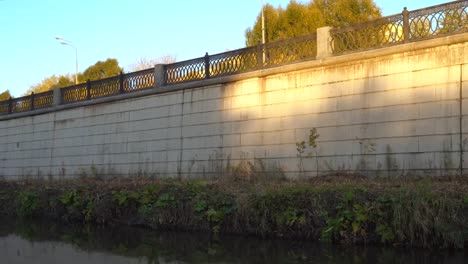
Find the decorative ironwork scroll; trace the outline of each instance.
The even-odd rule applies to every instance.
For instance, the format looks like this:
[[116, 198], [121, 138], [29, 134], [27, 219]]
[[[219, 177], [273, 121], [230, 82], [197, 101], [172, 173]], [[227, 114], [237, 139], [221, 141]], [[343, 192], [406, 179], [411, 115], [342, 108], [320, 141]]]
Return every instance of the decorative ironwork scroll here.
[[331, 31], [331, 46], [334, 54], [340, 54], [360, 50], [373, 49], [406, 42], [415, 41], [459, 33], [468, 32], [468, 0], [463, 1], [456, 1], [427, 8], [411, 11], [404, 10], [401, 14], [386, 17], [346, 27], [333, 29]]
[[257, 47], [250, 47], [248, 48], [240, 49], [209, 56], [209, 61], [210, 77], [217, 77], [229, 75], [244, 72], [246, 71], [258, 69]]
[[399, 14], [363, 23], [342, 28], [332, 29], [331, 32], [331, 46], [334, 54], [338, 54], [351, 51], [363, 50], [382, 47], [402, 43], [404, 40], [404, 28], [403, 15]]
[[42, 93], [34, 94], [34, 98], [33, 103], [34, 109], [39, 109], [51, 107], [53, 106], [53, 98], [54, 94], [53, 90], [51, 91], [44, 92]]
[[285, 64], [308, 60], [316, 59], [317, 53], [317, 33], [301, 36], [290, 39], [284, 40], [268, 43], [264, 46], [265, 52], [265, 57], [262, 53], [262, 58], [265, 67], [282, 65]]
[[123, 75], [123, 88], [124, 92], [130, 92], [140, 90], [142, 89], [153, 88], [155, 84], [155, 75], [154, 68], [149, 68], [151, 69], [147, 69], [140, 71], [134, 72], [126, 74]]
[[61, 89], [62, 102], [63, 104], [67, 104], [77, 102], [84, 101], [88, 99], [88, 94], [87, 83], [82, 83], [77, 85], [64, 88]]
[[184, 82], [205, 79], [206, 77], [205, 60], [204, 56], [200, 58], [198, 58], [181, 62], [170, 64], [164, 66], [165, 70], [165, 79], [167, 84], [181, 83]]
[[89, 99], [105, 97], [119, 94], [120, 91], [119, 86], [119, 76], [116, 76], [108, 78], [89, 82], [90, 86], [89, 90], [90, 94]]
[[411, 40], [418, 40], [435, 37], [443, 35], [454, 34], [468, 31], [468, 1], [458, 1], [439, 5], [409, 12], [409, 34]]

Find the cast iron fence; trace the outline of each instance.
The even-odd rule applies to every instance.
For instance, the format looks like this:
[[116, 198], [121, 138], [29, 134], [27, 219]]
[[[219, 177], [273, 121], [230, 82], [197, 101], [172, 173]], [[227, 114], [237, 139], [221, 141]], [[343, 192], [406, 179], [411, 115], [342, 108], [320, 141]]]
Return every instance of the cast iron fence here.
[[100, 80], [92, 81], [60, 89], [61, 92], [62, 104], [67, 104], [99, 98], [132, 92], [154, 87], [155, 81], [155, 73], [153, 68], [126, 74], [121, 73], [120, 75]]
[[0, 101], [0, 115], [5, 114], [24, 112], [39, 109], [51, 107], [53, 106], [53, 91], [49, 91], [35, 94], [33, 93], [30, 95], [17, 98], [11, 98], [8, 100]]
[[405, 8], [403, 12], [399, 14], [381, 18], [371, 21], [350, 26], [331, 30], [331, 46], [334, 54], [384, 47], [397, 44], [421, 40], [466, 32], [468, 31], [468, 0], [462, 0], [448, 3], [417, 10], [409, 11]]
[[172, 84], [212, 78], [230, 75], [293, 63], [302, 61], [315, 59], [317, 54], [317, 40], [316, 33], [298, 37], [255, 46], [222, 53], [213, 55], [207, 54], [203, 57], [171, 64], [164, 65], [165, 79], [165, 84]]
[[[315, 59], [317, 55], [317, 34], [312, 34], [212, 55], [207, 54], [203, 57], [171, 64], [163, 65], [163, 75], [159, 77], [164, 80], [158, 80], [154, 68], [120, 75], [96, 81], [90, 81], [76, 85], [59, 89], [60, 102], [54, 102], [54, 91], [49, 91], [0, 102], [0, 115], [23, 112], [50, 107], [59, 104], [68, 104], [137, 91], [154, 87], [157, 80], [161, 86], [225, 76], [298, 62]], [[404, 10], [402, 13], [342, 28], [332, 29], [330, 43], [333, 54], [337, 55], [342, 53], [384, 47], [414, 41], [460, 33], [468, 31], [468, 0], [462, 0], [413, 11]]]

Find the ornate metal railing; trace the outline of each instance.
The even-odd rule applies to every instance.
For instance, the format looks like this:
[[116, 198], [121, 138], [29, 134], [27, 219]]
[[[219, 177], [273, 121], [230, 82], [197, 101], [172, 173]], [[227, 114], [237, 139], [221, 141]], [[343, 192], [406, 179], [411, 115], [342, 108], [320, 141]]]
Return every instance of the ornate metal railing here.
[[209, 65], [209, 77], [219, 77], [239, 73], [259, 68], [258, 67], [258, 47], [247, 47], [249, 48], [240, 49], [218, 54], [210, 56], [205, 62], [208, 61]]
[[409, 32], [409, 36], [410, 40], [418, 40], [450, 34], [454, 34], [464, 32], [466, 32], [468, 28], [468, 1], [458, 1], [439, 5], [409, 12], [408, 16]]
[[115, 76], [113, 77], [112, 77], [95, 81], [89, 82], [89, 90], [90, 96], [89, 94], [89, 99], [91, 99], [110, 96], [120, 94], [120, 80], [119, 76]]
[[60, 89], [62, 101], [61, 103], [66, 104], [89, 100], [131, 92], [154, 87], [155, 77], [154, 69], [150, 67], [150, 69], [124, 74], [104, 79], [93, 81], [88, 81], [88, 82]]
[[208, 55], [204, 57], [198, 58], [181, 62], [165, 65], [165, 82], [168, 84], [180, 83], [184, 82], [200, 80], [210, 76], [207, 73], [206, 66], [206, 62]]
[[33, 100], [33, 109], [40, 109], [45, 108], [52, 107], [54, 102], [53, 101], [53, 91], [49, 91], [41, 93], [35, 94], [34, 93]]
[[167, 65], [165, 65], [165, 78], [166, 84], [172, 84], [218, 77], [271, 67], [307, 60], [315, 59], [317, 54], [317, 46], [316, 33], [311, 34], [294, 38], [246, 48], [213, 55], [207, 54], [203, 57]]
[[29, 111], [34, 108], [32, 108], [32, 96], [30, 95], [31, 96], [27, 96], [16, 98], [11, 100], [11, 113], [17, 113], [22, 112]]
[[122, 75], [120, 76], [124, 77], [121, 80], [124, 92], [131, 92], [154, 87], [155, 83], [155, 73], [154, 68], [144, 70], [130, 73]]
[[[90, 81], [76, 85], [59, 89], [56, 99], [53, 91], [31, 95], [4, 101], [0, 101], [0, 115], [21, 112], [50, 107], [61, 104], [68, 104], [142, 90], [149, 88], [219, 77], [309, 60], [317, 58], [317, 34], [308, 35], [226, 52], [185, 61], [164, 65], [159, 69], [163, 71], [157, 74], [154, 68], [120, 75], [96, 81]], [[330, 44], [334, 55], [350, 52], [383, 47], [414, 41], [460, 33], [468, 31], [468, 0], [463, 0], [409, 12], [406, 7], [402, 13], [347, 27], [332, 29], [330, 33]]]
[[401, 43], [404, 41], [403, 28], [403, 15], [399, 14], [374, 20], [372, 21], [350, 26], [343, 28], [332, 29], [330, 33], [331, 35], [331, 45], [333, 53], [337, 54], [349, 51], [363, 50], [373, 48], [377, 48]]
[[468, 0], [452, 2], [431, 7], [412, 11], [405, 10], [400, 14], [386, 17], [342, 28], [331, 29], [331, 46], [334, 54], [341, 54], [347, 52], [378, 48], [403, 43], [465, 32], [468, 32]]
[[89, 85], [89, 81], [88, 83], [84, 83], [60, 89], [62, 101], [63, 104], [67, 104], [77, 102], [88, 100], [90, 99]]
[[265, 56], [264, 63], [265, 67], [277, 66], [285, 64], [298, 62], [306, 60], [312, 60], [316, 58], [317, 54], [317, 33], [301, 36], [295, 38], [269, 43], [265, 45]]
[[30, 95], [17, 98], [10, 98], [10, 100], [0, 101], [0, 115], [5, 114], [17, 113], [40, 109], [54, 106], [53, 105], [53, 91], [48, 91], [41, 93], [35, 94], [33, 93]]
[[10, 100], [6, 100], [4, 101], [0, 101], [0, 115], [6, 114], [10, 113], [9, 108], [10, 110]]

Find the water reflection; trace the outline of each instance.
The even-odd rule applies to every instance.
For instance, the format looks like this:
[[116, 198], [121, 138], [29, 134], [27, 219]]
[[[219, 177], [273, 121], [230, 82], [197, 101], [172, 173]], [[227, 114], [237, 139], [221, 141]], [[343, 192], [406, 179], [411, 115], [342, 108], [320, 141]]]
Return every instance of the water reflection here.
[[460, 251], [439, 251], [411, 250], [373, 247], [339, 247], [299, 241], [264, 240], [259, 239], [234, 236], [224, 236], [219, 239], [215, 239], [203, 234], [175, 232], [158, 232], [144, 229], [132, 228], [120, 228], [81, 226], [70, 226], [33, 222], [19, 222], [3, 220], [0, 229], [0, 263], [85, 263], [89, 264], [100, 263], [146, 263], [150, 264], [163, 263], [464, 263], [467, 253]]

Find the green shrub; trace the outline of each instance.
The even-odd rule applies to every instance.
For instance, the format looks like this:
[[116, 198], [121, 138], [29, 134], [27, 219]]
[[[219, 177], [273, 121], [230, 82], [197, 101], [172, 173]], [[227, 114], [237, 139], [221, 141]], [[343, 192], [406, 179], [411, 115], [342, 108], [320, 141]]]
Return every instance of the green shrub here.
[[18, 216], [28, 218], [26, 217], [31, 217], [37, 214], [39, 209], [39, 205], [38, 196], [36, 193], [28, 191], [20, 191], [17, 197], [17, 214]]

